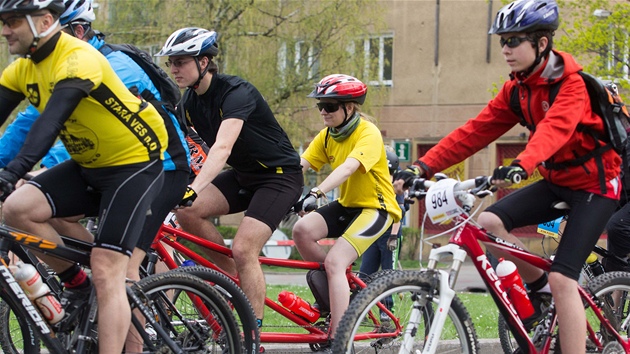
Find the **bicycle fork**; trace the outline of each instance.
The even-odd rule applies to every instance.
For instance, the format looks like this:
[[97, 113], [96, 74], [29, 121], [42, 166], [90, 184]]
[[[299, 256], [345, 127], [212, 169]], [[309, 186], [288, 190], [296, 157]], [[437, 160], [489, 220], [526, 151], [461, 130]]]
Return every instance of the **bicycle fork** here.
[[[423, 319], [422, 309], [428, 301], [433, 301], [433, 296], [436, 286], [439, 290], [439, 296], [438, 307], [434, 312], [434, 316], [431, 322], [428, 335], [426, 336], [424, 348], [422, 352], [416, 350], [416, 354], [434, 354], [437, 349], [442, 330], [448, 316], [451, 304], [456, 292], [452, 289], [455, 283], [460, 269], [467, 255], [458, 245], [449, 244], [432, 250], [429, 256], [428, 271], [433, 272], [435, 281], [430, 289], [428, 294], [417, 294], [414, 303], [414, 308], [411, 315], [410, 320], [405, 331], [402, 345], [405, 350], [404, 352], [411, 353], [413, 349], [414, 340], [414, 336], [419, 334], [417, 328]], [[453, 259], [449, 273], [448, 271], [436, 269], [437, 263], [443, 255], [452, 255]]]

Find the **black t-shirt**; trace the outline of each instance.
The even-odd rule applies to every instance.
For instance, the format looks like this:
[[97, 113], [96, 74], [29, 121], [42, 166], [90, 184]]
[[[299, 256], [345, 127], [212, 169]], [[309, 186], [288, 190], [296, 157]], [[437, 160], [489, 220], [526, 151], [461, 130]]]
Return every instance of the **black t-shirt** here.
[[277, 121], [268, 105], [258, 90], [250, 83], [239, 77], [214, 73], [208, 91], [199, 97], [192, 89], [188, 89], [184, 97], [182, 106], [186, 119], [195, 129], [203, 140], [210, 146], [214, 144], [222, 119], [229, 118], [243, 119], [244, 123], [238, 138], [234, 145], [227, 163], [237, 171], [248, 172], [255, 172], [259, 171], [283, 173], [297, 172], [301, 170], [300, 159], [285, 132]]

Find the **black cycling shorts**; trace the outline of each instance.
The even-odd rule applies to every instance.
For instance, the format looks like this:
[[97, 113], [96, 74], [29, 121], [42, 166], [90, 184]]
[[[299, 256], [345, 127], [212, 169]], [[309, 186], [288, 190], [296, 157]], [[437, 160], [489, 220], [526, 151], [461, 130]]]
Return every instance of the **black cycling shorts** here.
[[299, 200], [303, 191], [303, 175], [301, 171], [292, 173], [246, 173], [233, 170], [227, 170], [220, 173], [212, 182], [225, 197], [229, 205], [229, 214], [245, 211], [245, 216], [251, 217], [264, 223], [269, 226], [271, 230], [275, 230], [294, 204]]
[[[557, 272], [578, 281], [581, 268], [601, 235], [608, 220], [617, 207], [617, 201], [592, 193], [581, 190], [573, 190], [555, 185], [546, 181], [542, 180], [520, 189], [501, 199], [486, 209], [487, 212], [492, 212], [500, 218], [508, 232], [516, 228], [531, 225], [535, 225], [556, 219], [568, 213], [569, 216], [550, 270]], [[559, 201], [564, 201], [570, 205], [570, 210], [558, 210], [552, 206]]]
[[150, 162], [103, 168], [83, 168], [71, 159], [35, 177], [29, 183], [39, 188], [45, 195], [52, 210], [52, 217], [67, 217], [81, 215], [99, 217], [99, 224], [94, 246], [119, 252], [130, 256], [139, 238], [152, 202], [161, 189], [164, 178], [162, 160], [155, 160]]
[[151, 215], [147, 216], [140, 238], [137, 243], [137, 247], [146, 252], [150, 247], [160, 227], [168, 214], [182, 199], [186, 191], [189, 179], [189, 172], [180, 170], [164, 171], [164, 182], [162, 188], [157, 194], [151, 205]]

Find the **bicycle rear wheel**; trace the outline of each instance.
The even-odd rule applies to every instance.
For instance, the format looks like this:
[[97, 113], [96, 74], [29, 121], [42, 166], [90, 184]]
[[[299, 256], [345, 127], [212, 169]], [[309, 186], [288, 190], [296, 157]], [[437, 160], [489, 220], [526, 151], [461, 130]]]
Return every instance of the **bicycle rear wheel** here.
[[[350, 304], [339, 325], [331, 351], [338, 353], [372, 353], [378, 348], [400, 353], [413, 353], [417, 350], [422, 350], [425, 344], [425, 337], [430, 328], [440, 295], [437, 291], [432, 291], [433, 276], [424, 271], [402, 271], [386, 274], [376, 279], [366, 288], [362, 290]], [[447, 321], [444, 325], [437, 352], [442, 353], [478, 353], [478, 341], [471, 318], [461, 301], [455, 296], [449, 309]], [[393, 300], [393, 311], [403, 330], [399, 335], [377, 339], [373, 338], [357, 341], [357, 335], [389, 333], [395, 328], [390, 320], [380, 323], [374, 320], [380, 317], [378, 303], [389, 297]], [[404, 338], [410, 336], [413, 340], [412, 347], [402, 348]]]
[[[151, 317], [157, 320], [158, 324], [167, 334], [169, 338], [173, 340], [187, 353], [227, 353], [234, 354], [242, 352], [243, 344], [238, 327], [232, 311], [224, 299], [223, 296], [201, 279], [180, 271], [171, 271], [165, 273], [155, 274], [140, 280], [132, 287], [135, 293], [151, 311]], [[144, 342], [145, 350], [152, 353], [170, 352], [165, 338], [161, 338], [155, 328], [151, 328], [147, 325], [144, 329], [145, 333], [150, 333], [150, 340]], [[132, 303], [132, 309], [137, 308], [137, 304]]]
[[[624, 338], [628, 338], [628, 329], [621, 326], [630, 314], [630, 278], [626, 272], [608, 272], [589, 280], [588, 287], [594, 296], [594, 300], [601, 308], [605, 316], [614, 328]], [[595, 335], [598, 339], [603, 344], [603, 348], [598, 348], [590, 337], [587, 337], [587, 352], [600, 350], [605, 353], [620, 353], [624, 352], [623, 347], [618, 342], [614, 334], [607, 330], [594, 315], [592, 309], [586, 308], [587, 323], [596, 331]]]

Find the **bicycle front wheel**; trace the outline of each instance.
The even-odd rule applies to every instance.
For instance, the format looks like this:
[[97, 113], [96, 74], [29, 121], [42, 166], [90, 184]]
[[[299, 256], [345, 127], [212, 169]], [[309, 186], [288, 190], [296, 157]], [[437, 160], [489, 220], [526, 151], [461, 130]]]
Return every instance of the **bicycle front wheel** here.
[[[413, 353], [424, 348], [425, 338], [429, 331], [440, 297], [438, 290], [433, 290], [434, 276], [424, 271], [402, 271], [386, 274], [376, 279], [366, 288], [362, 290], [350, 304], [338, 327], [332, 349], [333, 353], [373, 353], [376, 348], [385, 349], [389, 352], [404, 353]], [[448, 311], [448, 317], [442, 331], [437, 352], [442, 353], [478, 353], [478, 341], [471, 318], [460, 299], [455, 296]], [[376, 321], [375, 319], [381, 318], [379, 303], [393, 302], [390, 307], [402, 329], [400, 333], [387, 337], [382, 333], [392, 333], [396, 330], [392, 320]]]
[[[133, 287], [135, 293], [151, 311], [151, 317], [157, 320], [159, 327], [165, 331], [168, 338], [161, 337], [157, 328], [151, 328], [150, 324], [145, 325], [144, 332], [149, 341], [144, 340], [145, 352], [156, 353], [171, 352], [168, 346], [168, 339], [172, 340], [186, 353], [227, 353], [234, 354], [242, 352], [243, 344], [238, 326], [231, 309], [221, 295], [204, 281], [199, 278], [183, 272], [171, 271], [149, 276], [138, 281]], [[132, 309], [138, 308], [137, 304], [132, 303]]]
[[34, 354], [40, 353], [40, 341], [36, 335], [31, 329], [23, 316], [18, 315], [14, 309], [14, 307], [4, 300], [0, 300], [0, 347], [5, 354], [19, 354], [23, 353]]

